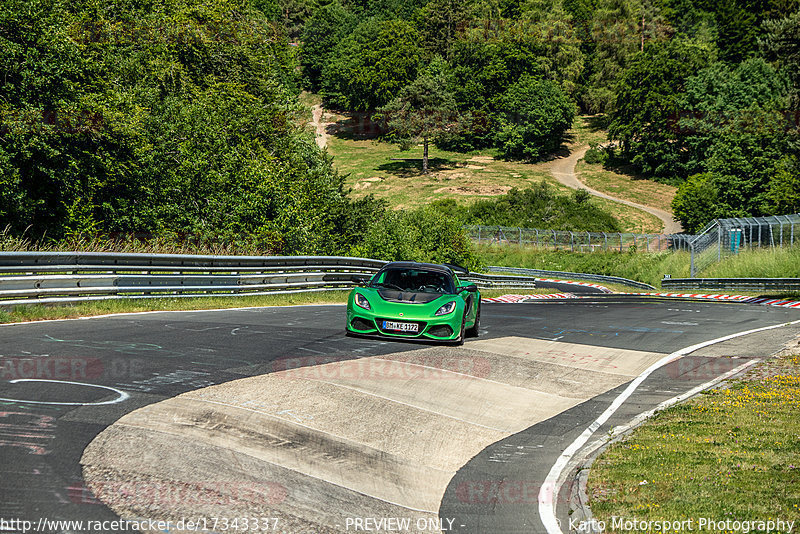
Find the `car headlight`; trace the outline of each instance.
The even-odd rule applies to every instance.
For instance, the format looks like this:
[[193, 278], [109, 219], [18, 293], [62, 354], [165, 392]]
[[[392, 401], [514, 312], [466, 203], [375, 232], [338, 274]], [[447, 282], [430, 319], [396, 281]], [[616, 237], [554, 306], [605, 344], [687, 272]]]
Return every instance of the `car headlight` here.
[[369, 310], [371, 309], [370, 305], [367, 299], [362, 294], [358, 293], [356, 293], [355, 298], [354, 300], [356, 305], [364, 309]]
[[452, 301], [445, 304], [438, 309], [435, 313], [436, 316], [446, 315], [452, 313], [456, 308], [456, 301]]

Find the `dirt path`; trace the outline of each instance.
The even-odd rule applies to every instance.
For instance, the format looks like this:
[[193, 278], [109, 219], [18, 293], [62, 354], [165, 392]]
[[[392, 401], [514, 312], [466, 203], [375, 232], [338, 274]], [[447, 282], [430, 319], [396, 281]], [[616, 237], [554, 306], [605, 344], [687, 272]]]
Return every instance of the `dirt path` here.
[[324, 111], [321, 104], [319, 104], [312, 107], [312, 123], [315, 129], [315, 138], [317, 143], [320, 148], [325, 148], [327, 145], [327, 140], [328, 136], [326, 130], [326, 124], [322, 122]]
[[659, 218], [664, 224], [664, 234], [680, 233], [682, 230], [680, 223], [674, 220], [672, 213], [626, 200], [614, 197], [591, 188], [582, 183], [578, 178], [575, 172], [575, 168], [577, 163], [585, 154], [589, 147], [584, 146], [573, 150], [568, 157], [553, 161], [551, 168], [551, 173], [558, 181], [567, 186], [574, 189], [586, 189], [590, 194], [632, 207], [645, 211]]

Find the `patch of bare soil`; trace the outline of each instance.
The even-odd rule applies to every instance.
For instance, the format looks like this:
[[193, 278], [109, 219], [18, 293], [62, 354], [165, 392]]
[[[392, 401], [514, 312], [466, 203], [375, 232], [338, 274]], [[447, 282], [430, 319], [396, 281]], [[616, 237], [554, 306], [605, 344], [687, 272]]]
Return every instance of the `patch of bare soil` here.
[[502, 195], [508, 192], [511, 188], [510, 186], [488, 185], [483, 185], [481, 186], [457, 186], [443, 187], [435, 190], [435, 193], [443, 193], [445, 192], [462, 195]]

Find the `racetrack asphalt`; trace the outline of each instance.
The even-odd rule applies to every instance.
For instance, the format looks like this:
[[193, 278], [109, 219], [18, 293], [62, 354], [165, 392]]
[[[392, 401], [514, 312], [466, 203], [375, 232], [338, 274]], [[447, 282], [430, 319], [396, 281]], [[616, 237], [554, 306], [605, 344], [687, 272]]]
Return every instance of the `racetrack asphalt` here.
[[[151, 409], [182, 394], [200, 395], [223, 383], [227, 387], [285, 371], [289, 357], [293, 368], [381, 357], [397, 359], [399, 354], [442, 349], [422, 344], [344, 337], [344, 306], [305, 306], [198, 312], [165, 312], [5, 326], [0, 329], [3, 375], [0, 437], [3, 452], [0, 517], [33, 520], [114, 520], [121, 510], [129, 519], [145, 512], [114, 501], [114, 511], [98, 500], [86, 486], [81, 461], [89, 444], [125, 416], [135, 417], [137, 409]], [[484, 306], [481, 337], [464, 345], [465, 355], [484, 350], [488, 362], [517, 362], [519, 346], [583, 347], [582, 357], [559, 363], [575, 369], [575, 378], [586, 381], [559, 395], [577, 403], [526, 426], [528, 414], [518, 409], [497, 416], [504, 437], [485, 443], [492, 435], [470, 442], [476, 451], [449, 459], [448, 466], [457, 466], [440, 491], [438, 518], [458, 532], [542, 532], [537, 509], [537, 489], [560, 453], [610, 404], [638, 367], [607, 382], [609, 388], [596, 395], [589, 377], [602, 377], [604, 372], [584, 360], [594, 347], [619, 350], [624, 355], [642, 354], [645, 361], [699, 342], [750, 329], [800, 319], [796, 310], [741, 304], [605, 296], [588, 299]], [[655, 372], [598, 433], [624, 423], [637, 414], [717, 376], [748, 358], [767, 356], [798, 335], [798, 328], [788, 327], [714, 346]], [[165, 504], [162, 512], [149, 501], [148, 508], [169, 518], [170, 500], [193, 500], [184, 487], [181, 493], [151, 482], [147, 489]], [[398, 487], [395, 495], [425, 503], [436, 497], [439, 479], [411, 494]], [[129, 443], [128, 454], [158, 462], [162, 452], [145, 441]], [[308, 488], [308, 479], [286, 477], [278, 490], [292, 498]], [[305, 518], [316, 513], [307, 504], [324, 498], [327, 486], [323, 482], [303, 497]], [[488, 428], [493, 414], [468, 408], [475, 399], [464, 399], [465, 413]], [[415, 468], [413, 451], [398, 451], [398, 471]], [[543, 369], [554, 362], [533, 359], [532, 376], [552, 380]], [[331, 531], [345, 531], [348, 509], [343, 503], [340, 522], [324, 524]], [[303, 474], [313, 477], [329, 468], [324, 458]], [[102, 492], [121, 493], [119, 478], [112, 483], [96, 485]], [[370, 494], [363, 490], [336, 485], [339, 496]], [[513, 373], [503, 371], [498, 391], [506, 395]], [[442, 450], [458, 453], [460, 447], [438, 434]], [[239, 483], [236, 473], [221, 459], [228, 484]], [[286, 419], [298, 418], [297, 405], [286, 407]], [[111, 387], [130, 396], [116, 403], [121, 393], [92, 386]], [[98, 444], [114, 450], [125, 450], [112, 441]], [[279, 510], [282, 498], [274, 498], [268, 505]], [[427, 381], [434, 391], [450, 385]], [[194, 499], [200, 512], [209, 501]], [[566, 506], [558, 506], [562, 521], [566, 521]], [[372, 500], [386, 487], [378, 482]], [[218, 502], [214, 513], [225, 514], [225, 507]], [[279, 526], [277, 531], [296, 532], [300, 529]], [[346, 484], [353, 476], [335, 473]], [[400, 516], [403, 508], [388, 508], [389, 512]], [[113, 457], [102, 468], [115, 468]], [[363, 416], [381, 419], [380, 412]], [[43, 379], [10, 383], [15, 379]], [[351, 450], [362, 450], [360, 441]], [[288, 460], [279, 466], [285, 473]]]

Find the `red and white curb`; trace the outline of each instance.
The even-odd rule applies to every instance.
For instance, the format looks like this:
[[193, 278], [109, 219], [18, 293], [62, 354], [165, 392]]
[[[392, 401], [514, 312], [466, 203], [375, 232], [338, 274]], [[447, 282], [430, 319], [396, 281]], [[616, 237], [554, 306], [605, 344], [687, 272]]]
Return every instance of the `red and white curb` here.
[[707, 300], [715, 300], [732, 301], [756, 304], [784, 307], [800, 308], [800, 301], [791, 301], [761, 297], [757, 297], [737, 295], [703, 294], [701, 293], [619, 293], [626, 295], [656, 296], [669, 297], [691, 298]]
[[[482, 302], [497, 303], [517, 303], [526, 300], [561, 299], [580, 298], [576, 295], [571, 293], [557, 293], [555, 294], [543, 294], [523, 295], [511, 294], [498, 297], [488, 297], [480, 299]], [[599, 290], [603, 293], [614, 293], [611, 289], [601, 285], [592, 283], [566, 280], [535, 278], [536, 281], [574, 285], [594, 288]]]
[[[691, 293], [653, 293], [616, 293], [619, 295], [687, 298], [715, 301], [727, 301], [783, 307], [796, 308], [800, 308], [800, 301], [791, 301], [776, 299], [738, 295]], [[564, 299], [570, 299], [593, 298], [593, 296], [577, 295], [570, 293], [557, 293], [555, 294], [525, 295], [505, 295], [498, 297], [481, 298], [482, 302], [505, 303], [516, 303], [531, 300]]]
[[524, 301], [533, 300], [564, 299], [578, 298], [577, 296], [571, 293], [558, 293], [556, 294], [541, 294], [519, 295], [515, 294], [505, 295], [498, 297], [493, 297], [481, 298], [481, 302], [500, 303], [516, 303]]

